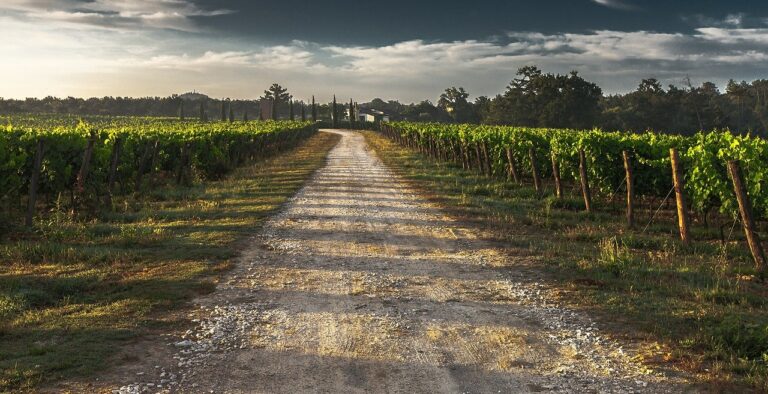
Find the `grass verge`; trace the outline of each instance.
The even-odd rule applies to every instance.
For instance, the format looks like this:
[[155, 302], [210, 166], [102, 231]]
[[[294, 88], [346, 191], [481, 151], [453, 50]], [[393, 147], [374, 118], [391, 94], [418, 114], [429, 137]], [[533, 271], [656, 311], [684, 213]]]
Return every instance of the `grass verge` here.
[[493, 229], [508, 244], [543, 257], [543, 267], [558, 284], [563, 302], [588, 309], [602, 320], [605, 327], [617, 336], [628, 337], [641, 344], [637, 357], [647, 365], [677, 368], [696, 374], [717, 390], [768, 391], [768, 315], [766, 311], [768, 288], [754, 279], [755, 273], [747, 248], [738, 237], [723, 243], [714, 234], [715, 230], [697, 229], [696, 237], [701, 240], [685, 247], [676, 240], [674, 218], [668, 215], [657, 218], [648, 229], [627, 230], [619, 213], [612, 213], [609, 204], [598, 205], [598, 212], [590, 214], [580, 211], [584, 203], [574, 194], [560, 200], [552, 196], [538, 196], [532, 188], [473, 174], [451, 164], [439, 163], [393, 143], [378, 133], [365, 132], [367, 141], [385, 163], [436, 202], [461, 217]]
[[140, 200], [123, 200], [117, 212], [101, 215], [99, 219], [84, 223], [71, 220], [66, 213], [55, 211], [37, 224], [34, 232], [16, 231], [0, 243], [0, 392], [32, 389], [40, 384], [66, 378], [88, 376], [109, 366], [110, 355], [124, 342], [152, 331], [168, 329], [171, 323], [163, 316], [184, 306], [185, 302], [196, 295], [212, 291], [218, 276], [229, 267], [231, 259], [237, 255], [240, 241], [259, 228], [263, 220], [298, 190], [308, 177], [325, 163], [325, 156], [338, 140], [338, 136], [326, 133], [318, 133], [300, 146], [275, 158], [240, 169], [224, 180], [186, 188], [170, 187], [156, 189]]

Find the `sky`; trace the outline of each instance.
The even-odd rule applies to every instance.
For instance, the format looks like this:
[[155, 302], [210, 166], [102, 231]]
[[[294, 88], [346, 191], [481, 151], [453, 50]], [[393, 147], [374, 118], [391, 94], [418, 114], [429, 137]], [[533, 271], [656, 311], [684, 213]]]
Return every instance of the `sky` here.
[[472, 1], [392, 0], [388, 1], [288, 0], [0, 0], [0, 98], [44, 97], [163, 96], [195, 90], [219, 98], [257, 99], [272, 82], [281, 83], [298, 99], [329, 100], [332, 95], [363, 102], [376, 97], [404, 102], [436, 101], [444, 88], [462, 85], [472, 96], [501, 94], [520, 66], [537, 65], [546, 72], [563, 73], [576, 70], [585, 78], [600, 85], [606, 94], [633, 91], [643, 78], [656, 78], [667, 84], [681, 85], [687, 76], [695, 85], [711, 80], [723, 89], [729, 79], [749, 81], [768, 77], [768, 0], [693, 1], [619, 0], [478, 0]]

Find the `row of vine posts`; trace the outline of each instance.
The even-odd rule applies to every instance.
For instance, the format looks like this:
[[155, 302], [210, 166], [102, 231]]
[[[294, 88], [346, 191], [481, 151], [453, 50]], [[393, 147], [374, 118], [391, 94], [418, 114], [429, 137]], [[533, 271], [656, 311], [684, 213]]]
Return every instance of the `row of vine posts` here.
[[[387, 137], [403, 146], [416, 150], [437, 160], [450, 161], [460, 164], [464, 170], [475, 170], [487, 176], [492, 176], [491, 163], [486, 142], [476, 143], [472, 146], [459, 144], [457, 148], [450, 144], [453, 149], [443, 149], [431, 135], [422, 143], [415, 137], [407, 138], [390, 125], [382, 125], [381, 130]], [[727, 162], [728, 171], [739, 206], [739, 214], [749, 248], [758, 270], [764, 272], [767, 261], [757, 230], [751, 202], [747, 193], [740, 162], [731, 160]], [[683, 166], [676, 148], [670, 149], [671, 169], [673, 181], [679, 232], [682, 243], [687, 245], [691, 242], [690, 221], [686, 202]], [[632, 157], [631, 152], [623, 151], [622, 155], [625, 172], [626, 194], [626, 219], [628, 227], [635, 227], [635, 197]], [[590, 212], [594, 210], [588, 176], [587, 159], [584, 149], [579, 149], [579, 177], [580, 187], [586, 212]], [[518, 184], [523, 184], [522, 177], [513, 157], [511, 148], [506, 148], [506, 159], [507, 179]], [[534, 149], [530, 147], [529, 156], [533, 186], [540, 196], [543, 192], [542, 182]], [[560, 176], [560, 165], [552, 154], [552, 169], [556, 198], [563, 198], [563, 188]]]

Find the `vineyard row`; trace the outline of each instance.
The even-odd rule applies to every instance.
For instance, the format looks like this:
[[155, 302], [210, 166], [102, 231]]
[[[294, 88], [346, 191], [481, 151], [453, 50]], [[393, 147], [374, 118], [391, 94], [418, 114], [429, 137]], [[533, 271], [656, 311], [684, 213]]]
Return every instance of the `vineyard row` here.
[[87, 203], [111, 208], [114, 194], [141, 193], [149, 184], [166, 183], [188, 184], [194, 179], [216, 179], [249, 161], [271, 156], [294, 145], [316, 132], [317, 128], [310, 122], [277, 121], [220, 123], [178, 122], [163, 119], [129, 118], [114, 120], [99, 120], [89, 123], [81, 122], [75, 126], [66, 125], [53, 119], [38, 119], [30, 118], [13, 125], [9, 124], [0, 131], [0, 199], [22, 201], [23, 196], [27, 196], [26, 223], [31, 226], [36, 209], [38, 195], [56, 196], [69, 195], [74, 211]]
[[738, 136], [726, 131], [695, 134], [689, 137], [651, 133], [636, 134], [613, 132], [526, 128], [498, 126], [458, 125], [423, 123], [395, 122], [382, 125], [382, 132], [392, 140], [439, 160], [453, 162], [468, 170], [474, 170], [489, 176], [501, 176], [520, 184], [524, 174], [529, 174], [537, 193], [542, 193], [542, 178], [549, 177], [554, 181], [556, 197], [562, 198], [564, 180], [579, 184], [586, 211], [593, 211], [592, 192], [610, 195], [623, 188], [627, 194], [627, 225], [634, 226], [634, 209], [638, 195], [668, 198], [674, 193], [681, 239], [685, 244], [690, 241], [688, 210], [692, 209], [705, 215], [716, 209], [742, 222], [752, 254], [759, 269], [765, 269], [766, 260], [755, 225], [755, 220], [768, 218], [768, 141], [750, 136]]

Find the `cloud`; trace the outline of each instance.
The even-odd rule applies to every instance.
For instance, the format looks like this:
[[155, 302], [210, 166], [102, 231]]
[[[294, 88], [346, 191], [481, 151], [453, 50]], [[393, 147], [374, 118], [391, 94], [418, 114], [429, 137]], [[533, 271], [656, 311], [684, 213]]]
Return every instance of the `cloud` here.
[[95, 27], [107, 29], [144, 29], [148, 28], [184, 31], [195, 31], [199, 30], [192, 18], [197, 17], [213, 17], [228, 14], [234, 12], [226, 9], [205, 10], [188, 0], [95, 0], [86, 2], [71, 0], [62, 0], [54, 2], [43, 0], [5, 0], [0, 5], [0, 11], [10, 11], [22, 18], [34, 23], [43, 23], [56, 24], [61, 27]]
[[193, 56], [188, 54], [174, 55], [161, 55], [153, 56], [147, 60], [135, 62], [130, 59], [117, 59], [113, 65], [118, 66], [129, 63], [137, 67], [204, 72], [213, 68], [245, 69], [294, 70], [317, 72], [328, 70], [327, 66], [316, 62], [314, 53], [306, 48], [307, 44], [299, 41], [295, 41], [291, 44], [271, 46], [252, 51], [229, 51], [219, 52], [209, 50], [198, 56]]
[[635, 10], [638, 8], [634, 5], [629, 3], [622, 0], [592, 0], [593, 2], [606, 7], [623, 10]]
[[446, 86], [463, 86], [474, 95], [493, 95], [502, 91], [520, 66], [538, 65], [547, 72], [563, 73], [576, 69], [586, 78], [596, 82], [608, 93], [632, 90], [641, 78], [656, 77], [666, 83], [679, 83], [687, 74], [696, 81], [712, 80], [722, 85], [728, 78], [749, 79], [764, 77], [764, 65], [768, 58], [768, 27], [745, 28], [733, 18], [731, 22], [700, 26], [687, 33], [603, 30], [549, 34], [538, 32], [517, 31], [487, 40], [431, 41], [416, 39], [379, 46], [346, 46], [297, 41], [269, 45], [230, 38], [225, 40], [184, 32], [196, 29], [195, 17], [214, 17], [228, 11], [202, 8], [187, 0], [89, 1], [62, 0], [49, 7], [50, 1], [5, 0], [0, 7], [10, 13], [0, 12], [0, 49], [6, 61], [0, 63], [0, 74], [19, 76], [4, 80], [0, 95], [15, 97], [40, 96], [166, 95], [195, 89], [217, 97], [257, 98], [272, 81], [287, 85], [295, 96], [306, 98], [315, 93], [320, 101], [333, 93], [362, 100], [378, 96], [409, 101], [435, 98]]
[[705, 40], [725, 44], [745, 44], [768, 45], [768, 28], [752, 28], [748, 29], [742, 28], [731, 28], [708, 27], [695, 29], [698, 33], [695, 37]]

